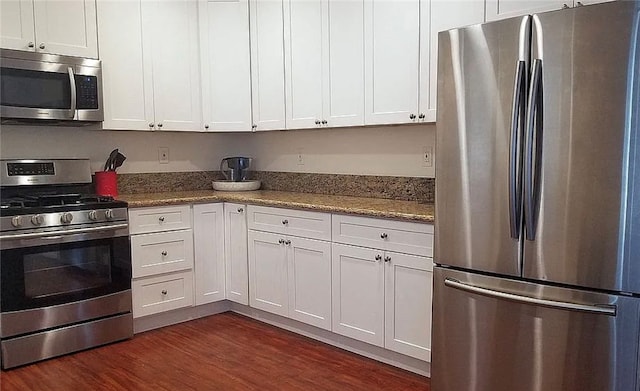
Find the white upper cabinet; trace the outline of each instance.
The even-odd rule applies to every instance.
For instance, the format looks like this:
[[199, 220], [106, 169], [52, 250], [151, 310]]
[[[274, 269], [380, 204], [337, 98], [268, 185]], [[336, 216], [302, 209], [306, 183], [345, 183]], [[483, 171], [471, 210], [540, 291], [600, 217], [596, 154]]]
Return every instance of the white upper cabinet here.
[[98, 5], [99, 35], [103, 73], [105, 112], [104, 129], [156, 130], [201, 130], [200, 64], [197, 4], [195, 0], [143, 1], [139, 0], [123, 1], [99, 0]]
[[418, 113], [419, 67], [420, 5], [418, 0], [395, 1], [387, 0], [365, 1], [364, 27], [365, 38], [365, 124], [387, 124], [417, 121]]
[[220, 131], [251, 131], [251, 83], [249, 27], [249, 0], [199, 0], [200, 36], [200, 47], [202, 63], [202, 81], [203, 125], [205, 130]]
[[363, 1], [329, 1], [325, 0], [307, 1], [287, 0], [285, 4], [284, 12], [285, 20], [285, 57], [287, 129], [360, 125], [364, 125], [364, 62]]
[[426, 6], [428, 2], [421, 3], [421, 37], [420, 110], [419, 120], [434, 122], [436, 118], [437, 94], [438, 37], [438, 32], [484, 22], [484, 0], [429, 0], [430, 7]]
[[573, 6], [573, 0], [490, 0], [486, 0], [486, 21], [492, 21], [523, 15], [561, 9], [565, 6]]
[[94, 58], [98, 58], [98, 52], [96, 18], [96, 5], [95, 0], [2, 0], [0, 3], [2, 44], [2, 48], [33, 51], [45, 53]]
[[285, 129], [285, 87], [283, 34], [283, 5], [282, 0], [265, 1], [251, 0], [249, 4], [250, 8], [251, 70], [252, 97], [253, 126], [256, 131], [278, 129]]

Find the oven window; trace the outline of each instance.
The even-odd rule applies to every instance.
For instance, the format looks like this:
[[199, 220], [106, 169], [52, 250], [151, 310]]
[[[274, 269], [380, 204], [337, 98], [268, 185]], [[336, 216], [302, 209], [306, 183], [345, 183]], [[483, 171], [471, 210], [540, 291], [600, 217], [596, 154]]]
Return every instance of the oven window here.
[[109, 245], [99, 245], [99, 246], [62, 249], [33, 254], [24, 255], [24, 274], [25, 296], [30, 299], [41, 298], [54, 295], [65, 294], [106, 286], [112, 283], [111, 268], [111, 257]]
[[70, 109], [71, 105], [71, 87], [68, 74], [64, 73], [35, 71], [2, 67], [0, 74], [0, 102], [2, 106], [50, 109]]

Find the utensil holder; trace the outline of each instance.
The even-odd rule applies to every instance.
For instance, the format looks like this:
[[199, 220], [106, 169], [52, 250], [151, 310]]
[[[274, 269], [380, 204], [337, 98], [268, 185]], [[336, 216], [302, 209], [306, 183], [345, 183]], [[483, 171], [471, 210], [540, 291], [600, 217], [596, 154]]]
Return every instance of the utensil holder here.
[[117, 175], [115, 171], [99, 171], [95, 173], [95, 189], [97, 195], [105, 196], [118, 197], [117, 180]]

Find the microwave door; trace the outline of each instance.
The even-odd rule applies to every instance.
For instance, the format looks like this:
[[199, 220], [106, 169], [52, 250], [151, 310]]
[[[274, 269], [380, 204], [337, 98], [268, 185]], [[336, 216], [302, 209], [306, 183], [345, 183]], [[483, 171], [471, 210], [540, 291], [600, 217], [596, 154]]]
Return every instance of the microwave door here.
[[74, 72], [71, 66], [63, 64], [51, 63], [5, 58], [2, 62], [2, 68], [0, 72], [0, 115], [4, 118], [67, 120], [74, 119], [76, 111], [76, 92]]

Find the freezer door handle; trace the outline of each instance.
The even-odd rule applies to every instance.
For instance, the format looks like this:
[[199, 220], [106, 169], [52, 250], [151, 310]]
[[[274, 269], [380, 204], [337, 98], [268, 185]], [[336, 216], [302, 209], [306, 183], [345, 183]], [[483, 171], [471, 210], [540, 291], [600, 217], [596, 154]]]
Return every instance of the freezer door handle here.
[[616, 317], [616, 306], [608, 304], [581, 304], [569, 302], [550, 300], [537, 298], [499, 291], [476, 286], [467, 283], [463, 283], [455, 279], [449, 278], [445, 278], [444, 282], [445, 286], [464, 291], [489, 297], [538, 306], [543, 306], [563, 310], [575, 311]]
[[523, 59], [517, 62], [513, 93], [509, 159], [509, 201], [510, 237], [517, 240], [520, 236], [522, 195], [522, 170], [521, 166], [522, 158], [522, 133], [525, 104], [526, 86], [526, 63]]
[[542, 83], [542, 59], [534, 59], [533, 64], [532, 77], [531, 75], [526, 122], [524, 177], [524, 184], [526, 239], [531, 241], [535, 240], [536, 234], [537, 216], [539, 201], [541, 160], [541, 149], [543, 133], [542, 124], [543, 120]]

